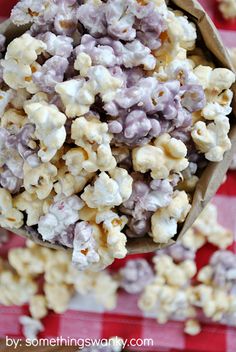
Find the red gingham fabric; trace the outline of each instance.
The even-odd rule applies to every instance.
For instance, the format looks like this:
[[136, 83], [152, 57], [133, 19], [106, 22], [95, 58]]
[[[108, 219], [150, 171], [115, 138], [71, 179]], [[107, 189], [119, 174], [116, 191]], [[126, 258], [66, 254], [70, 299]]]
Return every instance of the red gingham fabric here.
[[[76, 338], [90, 338], [94, 339], [107, 338], [115, 335], [125, 338], [152, 338], [154, 342], [154, 347], [142, 347], [139, 351], [166, 351], [211, 352], [236, 352], [236, 329], [217, 324], [203, 323], [203, 329], [199, 336], [193, 337], [183, 334], [183, 322], [172, 321], [164, 325], [157, 324], [155, 318], [145, 316], [137, 307], [137, 296], [132, 296], [120, 291], [117, 308], [111, 312], [106, 312], [90, 298], [78, 297], [73, 299], [68, 311], [62, 315], [51, 313], [42, 321], [46, 329], [39, 337], [53, 338], [58, 336]], [[229, 172], [227, 180], [221, 187], [213, 200], [219, 210], [219, 217], [221, 224], [236, 232], [236, 172]], [[0, 338], [4, 338], [6, 335], [17, 338], [23, 338], [18, 319], [22, 314], [28, 314], [28, 307], [6, 307], [0, 306]], [[217, 0], [200, 0], [200, 2], [213, 19], [222, 36], [227, 47], [236, 47], [236, 20], [227, 22], [223, 20], [217, 8]], [[199, 269], [207, 263], [209, 258], [216, 248], [211, 245], [207, 245], [197, 253], [197, 265]], [[0, 249], [0, 255], [6, 256], [9, 248], [23, 245], [24, 240], [11, 234], [9, 243]], [[0, 18], [8, 18], [11, 8], [17, 1], [7, 0], [0, 0]], [[125, 264], [126, 259], [116, 262], [110, 268], [115, 271]], [[236, 252], [236, 236], [235, 242], [231, 249]], [[144, 256], [150, 258], [151, 254]]]

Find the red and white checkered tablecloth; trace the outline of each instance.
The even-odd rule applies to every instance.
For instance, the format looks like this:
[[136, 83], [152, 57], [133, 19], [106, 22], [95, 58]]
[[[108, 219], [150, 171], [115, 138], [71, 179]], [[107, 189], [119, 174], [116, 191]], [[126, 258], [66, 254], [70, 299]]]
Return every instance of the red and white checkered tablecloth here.
[[[116, 310], [105, 312], [103, 308], [94, 302], [91, 297], [74, 297], [67, 312], [62, 315], [51, 313], [42, 321], [46, 329], [39, 337], [53, 338], [57, 336], [79, 338], [89, 338], [93, 339], [106, 338], [116, 335], [125, 339], [138, 338], [152, 338], [155, 346], [142, 348], [141, 351], [181, 351], [236, 352], [236, 329], [218, 324], [203, 323], [203, 329], [199, 336], [193, 337], [183, 334], [183, 322], [172, 321], [164, 325], [159, 325], [153, 317], [145, 316], [137, 307], [137, 297], [120, 291]], [[236, 172], [229, 172], [227, 182], [222, 186], [213, 200], [219, 210], [220, 223], [235, 232], [235, 242], [231, 249], [236, 252]], [[27, 306], [19, 307], [6, 307], [0, 306], [0, 337], [4, 338], [6, 335], [17, 338], [23, 338], [18, 320], [19, 316], [29, 313]], [[227, 21], [223, 20], [217, 8], [217, 0], [199, 0], [213, 19], [222, 36], [227, 47], [236, 47], [236, 21]], [[206, 264], [210, 256], [216, 248], [208, 244], [197, 253], [197, 263], [198, 269]], [[11, 239], [5, 247], [0, 248], [0, 255], [6, 256], [8, 248], [22, 246], [24, 240], [12, 234]], [[11, 8], [17, 0], [0, 0], [0, 19], [8, 16]], [[117, 261], [112, 265], [111, 270], [116, 270], [124, 264], [125, 260]]]

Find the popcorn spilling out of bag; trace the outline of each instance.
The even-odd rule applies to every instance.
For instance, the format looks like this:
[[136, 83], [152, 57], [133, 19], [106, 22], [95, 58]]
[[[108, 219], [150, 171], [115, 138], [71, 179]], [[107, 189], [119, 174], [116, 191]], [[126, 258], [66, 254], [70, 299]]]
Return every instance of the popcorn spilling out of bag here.
[[[220, 162], [231, 147], [229, 136], [232, 95], [231, 87], [235, 80], [235, 74], [228, 69], [216, 67], [208, 59], [207, 51], [200, 50], [196, 25], [183, 13], [168, 7], [165, 1], [111, 0], [106, 1], [46, 0], [20, 0], [12, 10], [11, 19], [16, 26], [28, 25], [28, 30], [5, 46], [5, 38], [1, 35], [0, 138], [0, 226], [12, 229], [26, 229], [30, 233], [37, 233], [42, 240], [71, 249], [73, 265], [80, 270], [98, 271], [108, 266], [117, 258], [124, 258], [127, 253], [127, 238], [150, 236], [157, 243], [165, 244], [175, 237], [185, 220], [191, 208], [192, 196], [203, 170], [209, 162]], [[52, 296], [59, 290], [57, 284], [46, 283], [45, 288], [49, 307], [61, 312], [71, 295], [71, 287], [64, 286], [58, 308]], [[37, 304], [42, 306], [42, 300], [38, 297]], [[137, 289], [130, 284], [129, 290], [133, 291]], [[217, 226], [213, 231], [222, 233]], [[32, 269], [25, 263], [26, 271]]]
[[[153, 256], [152, 263], [143, 258], [133, 259], [128, 260], [118, 271], [104, 270], [97, 273], [88, 270], [79, 271], [72, 265], [69, 252], [42, 247], [28, 240], [25, 247], [9, 249], [8, 260], [0, 259], [0, 303], [7, 306], [29, 304], [29, 311], [31, 316], [23, 316], [20, 320], [24, 335], [30, 339], [36, 338], [37, 334], [43, 331], [42, 319], [52, 311], [60, 314], [66, 311], [72, 298], [76, 295], [74, 302], [84, 296], [93, 296], [97, 303], [103, 306], [105, 310], [112, 310], [116, 308], [120, 290], [124, 290], [128, 294], [139, 295], [138, 304], [139, 309], [145, 313], [149, 312], [156, 317], [158, 323], [163, 324], [172, 319], [182, 320], [186, 322], [184, 331], [188, 334], [193, 335], [200, 333], [201, 329], [199, 310], [208, 318], [213, 321], [236, 326], [236, 255], [227, 249], [233, 242], [233, 234], [218, 223], [216, 206], [209, 204], [192, 227], [177, 244], [159, 251]], [[211, 257], [208, 264], [198, 270], [195, 261], [195, 254], [207, 243], [213, 244], [217, 249]]]

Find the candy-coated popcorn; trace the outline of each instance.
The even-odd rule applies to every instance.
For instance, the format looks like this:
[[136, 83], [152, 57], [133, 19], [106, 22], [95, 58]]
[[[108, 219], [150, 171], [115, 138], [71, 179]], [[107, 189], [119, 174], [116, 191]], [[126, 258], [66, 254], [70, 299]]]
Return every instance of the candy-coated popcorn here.
[[8, 109], [2, 114], [1, 123], [1, 127], [10, 130], [8, 131], [16, 133], [28, 122], [26, 116], [22, 110], [19, 110], [11, 108], [9, 109]]
[[82, 148], [81, 153], [81, 163], [82, 167], [88, 172], [103, 171], [108, 171], [116, 167], [116, 161], [112, 154], [110, 143], [112, 136], [108, 131], [108, 125], [99, 121], [95, 116], [89, 115], [87, 119], [84, 117], [77, 118], [72, 124], [71, 131], [71, 137], [75, 142], [75, 144]]
[[29, 226], [37, 225], [39, 219], [44, 213], [45, 202], [47, 202], [47, 199], [43, 200], [41, 200], [38, 198], [36, 193], [30, 193], [26, 191], [23, 192], [13, 198], [13, 201], [14, 207], [21, 211], [25, 211], [27, 215], [27, 219], [26, 223], [28, 227]]
[[223, 115], [218, 115], [214, 120], [214, 122], [207, 124], [202, 121], [198, 121], [193, 127], [192, 133], [192, 137], [197, 148], [200, 152], [205, 154], [206, 159], [210, 161], [217, 162], [223, 160], [224, 153], [231, 149], [231, 143], [228, 135], [230, 128], [229, 118]]
[[65, 141], [66, 137], [66, 131], [64, 125], [66, 121], [66, 116], [58, 110], [56, 106], [51, 104], [51, 105], [44, 103], [30, 103], [25, 105], [25, 110], [27, 114], [30, 121], [36, 125], [35, 136], [40, 140], [41, 144], [41, 148], [38, 154], [42, 161], [45, 163], [51, 160], [55, 155], [58, 149], [60, 149]]
[[67, 310], [69, 302], [73, 294], [74, 289], [70, 286], [62, 283], [58, 284], [56, 283], [52, 284], [46, 283], [44, 285], [44, 291], [47, 303], [47, 307], [52, 310], [56, 313], [60, 314], [65, 312]]
[[146, 173], [147, 171], [151, 170], [151, 174], [152, 178], [157, 179], [167, 178], [170, 174], [170, 172], [178, 172], [184, 170], [188, 165], [188, 160], [185, 158], [187, 153], [187, 149], [183, 142], [174, 138], [167, 134], [164, 134], [155, 140], [153, 145], [149, 144], [145, 146], [134, 149], [132, 154], [134, 170], [142, 173]]
[[65, 198], [60, 199], [52, 204], [49, 208], [48, 213], [40, 218], [38, 224], [38, 231], [42, 236], [44, 240], [55, 242], [58, 241], [67, 246], [72, 247], [73, 241], [73, 227], [71, 231], [72, 238], [69, 237], [68, 229], [70, 225], [74, 225], [80, 218], [79, 211], [83, 208], [84, 204], [78, 196], [74, 195], [73, 196]]
[[75, 282], [75, 287], [76, 291], [82, 295], [86, 295], [92, 293], [97, 302], [103, 305], [106, 309], [111, 310], [116, 307], [117, 298], [118, 282], [113, 279], [106, 270], [96, 273], [88, 271], [81, 273], [76, 277]]
[[145, 259], [139, 259], [135, 260], [129, 260], [124, 267], [120, 269], [119, 273], [120, 277], [120, 286], [127, 292], [131, 294], [134, 294], [142, 292], [146, 286], [147, 285], [148, 285], [153, 278], [153, 272], [151, 267]]
[[151, 231], [149, 234], [155, 242], [160, 243], [167, 243], [177, 232], [177, 224], [184, 222], [185, 219], [191, 208], [187, 194], [183, 191], [175, 191], [171, 203], [165, 208], [161, 208], [155, 212], [151, 219], [152, 226], [151, 227]]
[[20, 228], [23, 224], [23, 214], [18, 209], [14, 208], [13, 204], [13, 200], [10, 193], [6, 190], [2, 188], [0, 188], [0, 224], [2, 227], [15, 228]]
[[9, 306], [16, 305], [20, 306], [26, 304], [30, 299], [37, 291], [38, 288], [36, 283], [29, 277], [23, 277], [19, 276], [11, 270], [4, 270], [0, 274], [0, 303]]
[[45, 43], [47, 48], [46, 51], [52, 56], [60, 56], [66, 58], [70, 57], [71, 54], [73, 50], [73, 40], [71, 37], [64, 35], [55, 35], [54, 33], [50, 32], [46, 32], [45, 34], [39, 35], [38, 34], [37, 39], [39, 39]]
[[48, 311], [46, 305], [46, 300], [45, 296], [41, 294], [37, 294], [37, 295], [31, 297], [29, 304], [29, 308], [31, 316], [35, 319], [39, 319], [37, 320], [44, 318], [48, 313]]
[[22, 331], [25, 338], [29, 340], [33, 340], [37, 339], [37, 335], [41, 332], [44, 331], [44, 327], [42, 323], [37, 319], [32, 318], [28, 316], [20, 316], [19, 321], [22, 326]]
[[107, 173], [103, 172], [100, 174], [94, 183], [94, 187], [90, 185], [85, 188], [84, 192], [81, 197], [86, 203], [90, 208], [101, 208], [119, 206], [123, 202], [128, 200], [132, 192], [132, 178], [130, 177], [125, 169], [117, 168], [109, 172], [109, 176]]
[[37, 167], [35, 168], [31, 168], [26, 162], [24, 165], [24, 186], [26, 191], [31, 194], [36, 194], [39, 200], [42, 200], [47, 198], [51, 192], [53, 188], [53, 183], [55, 180], [57, 173], [57, 168], [53, 165], [51, 163], [47, 163], [41, 164]]
[[21, 277], [31, 277], [36, 276], [43, 273], [44, 271], [44, 265], [45, 267], [44, 259], [40, 252], [33, 250], [25, 248], [15, 248], [10, 251], [8, 256], [9, 262], [11, 265]]
[[187, 320], [187, 322], [185, 324], [184, 332], [189, 335], [194, 336], [198, 335], [201, 331], [201, 326], [197, 320], [191, 319], [189, 320]]

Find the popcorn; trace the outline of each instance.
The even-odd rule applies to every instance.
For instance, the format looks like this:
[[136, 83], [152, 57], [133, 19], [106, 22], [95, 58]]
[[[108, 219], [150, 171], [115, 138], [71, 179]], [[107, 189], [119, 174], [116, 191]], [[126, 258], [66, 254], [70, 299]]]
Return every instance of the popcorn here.
[[33, 341], [33, 340], [37, 339], [37, 337], [38, 333], [44, 331], [44, 328], [42, 324], [39, 320], [31, 318], [27, 316], [21, 316], [19, 319], [19, 321], [22, 326], [23, 332], [23, 336], [24, 334], [25, 338]]
[[139, 237], [144, 235], [150, 231], [150, 219], [153, 212], [162, 207], [166, 207], [171, 201], [171, 196], [173, 192], [173, 188], [168, 180], [158, 181], [160, 180], [154, 180], [149, 183], [143, 178], [138, 174], [132, 174], [133, 180], [133, 184], [131, 197], [120, 207], [120, 211], [125, 214], [129, 216], [129, 220], [128, 224], [129, 230], [125, 231], [128, 237]]
[[94, 175], [93, 173], [89, 174], [83, 170], [78, 176], [75, 176], [71, 174], [66, 166], [60, 166], [59, 169], [58, 173], [53, 186], [55, 191], [58, 195], [63, 195], [67, 197], [71, 196], [78, 193], [82, 191], [88, 182], [92, 179]]
[[120, 205], [124, 201], [128, 200], [132, 192], [132, 178], [130, 177], [125, 169], [117, 168], [109, 172], [109, 175], [103, 172], [99, 175], [93, 186], [90, 185], [85, 188], [84, 192], [81, 197], [86, 203], [90, 208], [96, 208], [101, 209], [105, 207], [112, 207]]
[[66, 246], [72, 247], [73, 239], [67, 237], [67, 231], [69, 226], [75, 224], [80, 218], [80, 213], [79, 211], [83, 208], [84, 204], [78, 196], [74, 195], [73, 196], [65, 198], [54, 202], [49, 208], [48, 213], [40, 218], [38, 224], [38, 232], [42, 235], [43, 239], [48, 241], [55, 242], [57, 241], [64, 244], [64, 240]]
[[72, 287], [62, 283], [58, 284], [53, 284], [45, 283], [44, 286], [44, 290], [47, 302], [47, 306], [48, 308], [53, 310], [54, 312], [59, 314], [63, 313], [67, 310], [69, 302], [73, 294], [73, 289]]
[[183, 191], [175, 191], [171, 203], [165, 208], [161, 208], [155, 212], [151, 219], [151, 225], [152, 223], [151, 231], [149, 234], [155, 242], [160, 243], [167, 243], [177, 232], [177, 227], [178, 223], [182, 223], [185, 219], [191, 208], [188, 198], [187, 194]]
[[44, 318], [47, 314], [48, 313], [46, 305], [46, 301], [45, 296], [39, 294], [32, 297], [31, 298], [29, 304], [29, 308], [31, 316], [35, 319], [39, 319], [37, 320]]
[[14, 95], [13, 91], [10, 89], [6, 91], [0, 90], [0, 112], [1, 116], [3, 115], [7, 107]]
[[229, 89], [235, 81], [235, 74], [231, 71], [228, 69], [222, 68], [218, 68], [212, 69], [211, 67], [203, 66], [200, 65], [194, 69], [194, 73], [197, 77], [200, 83], [206, 91], [207, 95], [212, 100], [213, 98], [213, 100], [225, 90]]
[[134, 149], [132, 153], [133, 162], [134, 170], [142, 173], [146, 173], [147, 171], [151, 170], [151, 174], [152, 178], [157, 179], [167, 178], [171, 172], [178, 172], [184, 170], [188, 166], [188, 162], [185, 157], [187, 153], [187, 149], [183, 142], [174, 138], [171, 138], [169, 134], [164, 134], [158, 138], [154, 141], [154, 145], [149, 144], [145, 146]]
[[172, 259], [168, 256], [162, 255], [159, 257], [154, 257], [156, 275], [150, 284], [146, 286], [146, 287], [138, 302], [139, 308], [143, 311], [150, 311], [154, 309], [157, 313], [157, 317], [158, 323], [162, 324], [173, 318], [182, 319], [191, 318], [195, 316], [195, 310], [191, 303], [190, 286], [190, 279], [196, 274], [196, 267], [194, 262], [188, 260], [178, 265], [174, 264]]
[[35, 168], [31, 168], [26, 162], [24, 165], [24, 186], [26, 191], [31, 194], [36, 194], [39, 200], [42, 200], [47, 198], [51, 192], [53, 188], [53, 183], [57, 174], [57, 169], [55, 166], [50, 163], [45, 163]]
[[4, 270], [0, 274], [0, 303], [6, 306], [10, 306], [15, 305], [21, 306], [27, 303], [32, 296], [37, 292], [37, 286], [35, 282], [31, 278], [27, 277], [20, 277], [12, 271], [8, 270]]
[[219, 224], [217, 220], [217, 210], [216, 206], [210, 203], [205, 208], [194, 223], [192, 228], [188, 231], [186, 233], [181, 240], [185, 246], [194, 250], [197, 250], [204, 245], [206, 241], [213, 244], [221, 249], [225, 249], [233, 243], [233, 236], [232, 232], [226, 229]]
[[229, 118], [223, 115], [220, 115], [215, 118], [214, 123], [207, 124], [202, 121], [198, 121], [194, 126], [191, 134], [195, 144], [197, 148], [200, 152], [205, 154], [206, 159], [210, 161], [217, 162], [223, 160], [224, 153], [231, 149], [231, 143], [228, 134], [230, 129]]
[[69, 65], [69, 63], [67, 59], [61, 56], [53, 56], [53, 57], [47, 60], [40, 69], [36, 71], [33, 75], [33, 82], [39, 87], [40, 91], [48, 93], [53, 93], [56, 85], [60, 82], [63, 82], [64, 76], [67, 69]]
[[194, 336], [198, 335], [201, 331], [201, 327], [198, 321], [193, 319], [189, 319], [191, 320], [187, 320], [187, 322], [185, 324], [184, 332], [189, 335]]
[[97, 302], [103, 305], [106, 309], [111, 310], [116, 307], [117, 297], [118, 284], [108, 272], [104, 271], [99, 272], [95, 273], [90, 271], [86, 271], [80, 274], [76, 277], [75, 281], [75, 285], [76, 291], [82, 295], [87, 295], [90, 293], [92, 293]]
[[115, 159], [112, 155], [110, 146], [110, 142], [112, 137], [108, 132], [108, 127], [106, 123], [101, 123], [97, 118], [92, 115], [87, 118], [81, 117], [77, 119], [72, 123], [71, 132], [71, 138], [75, 140], [75, 144], [82, 148], [81, 153], [81, 159], [84, 159], [81, 164], [83, 168], [88, 172], [94, 172], [98, 170], [103, 171], [108, 171], [113, 169], [116, 165]]
[[23, 224], [23, 215], [20, 211], [13, 207], [12, 197], [8, 191], [2, 188], [0, 188], [0, 226], [5, 227], [7, 227], [11, 229], [14, 228], [20, 228]]
[[23, 248], [15, 248], [10, 251], [8, 255], [9, 262], [14, 269], [15, 269], [19, 276], [24, 277], [31, 277], [36, 276], [43, 273], [44, 271], [44, 265], [45, 265], [43, 257], [39, 251], [33, 250], [27, 248], [21, 249]]
[[26, 123], [27, 125], [27, 119], [24, 113], [20, 110], [9, 108], [11, 109], [6, 109], [8, 110], [4, 112], [1, 119], [1, 127], [8, 129], [9, 132], [17, 133]]
[[236, 16], [236, 4], [235, 0], [217, 0], [220, 2], [219, 7], [220, 10], [222, 14], [225, 19], [234, 19]]
[[66, 82], [60, 83], [57, 84], [55, 90], [60, 96], [66, 108], [66, 113], [68, 117], [72, 117], [81, 116], [89, 112], [89, 108], [95, 101], [95, 97], [99, 94], [102, 100], [106, 103], [110, 101], [114, 96], [118, 89], [122, 86], [122, 82], [119, 78], [113, 77], [110, 73], [104, 66], [98, 65], [99, 66], [94, 66], [89, 69], [87, 75], [88, 79], [87, 81], [83, 78], [76, 80], [70, 80]]
[[42, 161], [42, 162], [46, 163], [54, 157], [56, 153], [62, 146], [65, 141], [66, 137], [66, 133], [64, 125], [66, 121], [66, 116], [58, 110], [58, 108], [54, 105], [49, 105], [45, 103], [30, 103], [25, 105], [25, 110], [27, 114], [30, 121], [36, 125], [35, 136], [40, 140], [41, 144], [41, 148], [38, 154]]
[[67, 36], [63, 35], [55, 35], [54, 33], [50, 32], [46, 32], [45, 34], [39, 35], [36, 37], [45, 43], [47, 47], [46, 51], [52, 56], [60, 56], [65, 58], [69, 58], [73, 50], [73, 39]]
[[45, 202], [47, 202], [47, 198], [46, 200], [42, 200], [38, 199], [36, 192], [31, 194], [26, 191], [22, 192], [24, 193], [21, 193], [15, 197], [14, 197], [13, 201], [14, 207], [21, 211], [25, 211], [27, 215], [27, 219], [26, 223], [28, 227], [29, 226], [37, 225], [39, 219], [44, 213]]
[[153, 278], [153, 272], [150, 266], [146, 260], [142, 259], [138, 259], [136, 260], [129, 260], [126, 265], [122, 268], [121, 268], [119, 272], [120, 278], [120, 285], [125, 291], [129, 293], [134, 294], [142, 292], [144, 288], [148, 285]]

